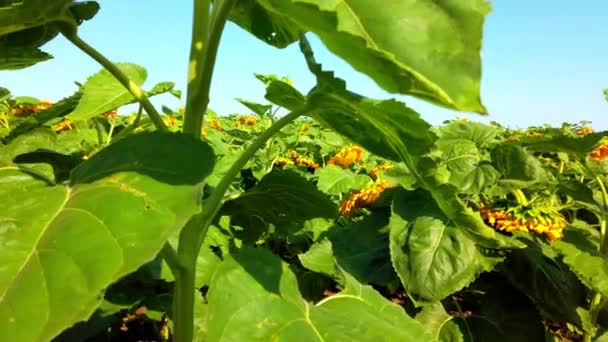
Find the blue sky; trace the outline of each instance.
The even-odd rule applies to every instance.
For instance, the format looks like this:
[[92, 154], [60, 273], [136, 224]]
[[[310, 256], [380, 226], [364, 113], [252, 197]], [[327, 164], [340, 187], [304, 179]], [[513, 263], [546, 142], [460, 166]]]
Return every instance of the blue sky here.
[[[355, 71], [347, 64], [329, 53], [317, 39], [311, 37], [317, 58], [326, 68], [335, 70], [338, 76], [347, 80], [350, 89], [373, 98], [398, 98], [420, 112], [433, 125], [460, 115], [485, 122], [493, 120], [512, 127], [548, 124], [559, 125], [564, 121], [573, 122], [588, 119], [597, 130], [608, 130], [608, 103], [604, 99], [602, 90], [608, 87], [608, 0], [569, 1], [561, 0], [493, 0], [493, 11], [487, 17], [484, 32], [482, 56], [483, 60], [482, 99], [491, 114], [487, 117], [451, 111], [408, 97], [387, 94], [366, 76]], [[191, 1], [172, 1], [150, 0], [144, 1], [103, 0], [97, 17], [81, 26], [80, 33], [84, 39], [114, 61], [139, 63], [148, 69], [148, 88], [158, 81], [173, 81], [185, 92], [191, 13]], [[211, 91], [211, 108], [222, 114], [248, 111], [233, 99], [237, 97], [263, 102], [264, 89], [253, 73], [274, 74], [291, 77], [299, 91], [306, 92], [313, 84], [314, 80], [307, 70], [296, 44], [281, 50], [266, 45], [230, 22], [226, 28], [220, 48]], [[76, 88], [74, 81], [82, 82], [101, 67], [60, 36], [44, 47], [56, 58], [21, 71], [0, 72], [0, 85], [9, 88], [16, 95], [28, 95], [55, 101], [73, 92]], [[181, 101], [164, 95], [153, 102], [178, 107]]]

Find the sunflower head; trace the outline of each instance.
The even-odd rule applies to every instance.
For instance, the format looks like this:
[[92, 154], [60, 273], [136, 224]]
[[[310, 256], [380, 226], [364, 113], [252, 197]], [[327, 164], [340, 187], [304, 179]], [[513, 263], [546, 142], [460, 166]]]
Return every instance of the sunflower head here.
[[339, 166], [343, 168], [348, 168], [353, 164], [362, 161], [364, 153], [362, 148], [358, 146], [348, 146], [343, 148], [330, 159], [327, 164], [330, 165], [335, 165]]
[[73, 129], [74, 127], [74, 125], [72, 121], [68, 119], [64, 119], [64, 120], [54, 125], [53, 126], [54, 131], [58, 133], [68, 131]]
[[369, 174], [369, 175], [373, 180], [377, 180], [378, 172], [383, 171], [385, 171], [391, 168], [392, 166], [388, 164], [382, 164], [384, 165], [380, 165], [373, 167]]
[[608, 157], [608, 139], [602, 141], [601, 145], [600, 145], [591, 152], [590, 151], [589, 158], [592, 160], [597, 162], [601, 162], [602, 161]]
[[558, 211], [550, 209], [542, 210], [535, 210], [534, 208], [520, 207], [516, 207], [512, 209], [496, 208], [491, 208], [483, 205], [480, 209], [480, 214], [483, 220], [490, 226], [499, 231], [509, 232], [509, 233], [518, 231], [528, 233], [533, 233], [546, 236], [550, 240], [562, 239], [563, 235], [563, 230], [567, 224], [566, 220]]
[[383, 181], [374, 184], [370, 187], [360, 190], [352, 192], [341, 204], [339, 210], [341, 215], [347, 217], [352, 216], [357, 208], [368, 208], [372, 206], [378, 199], [383, 192], [387, 189], [393, 187], [393, 185], [387, 182]]
[[583, 127], [577, 129], [575, 132], [578, 136], [585, 136], [594, 132], [594, 130], [592, 126], [588, 125], [584, 125]]

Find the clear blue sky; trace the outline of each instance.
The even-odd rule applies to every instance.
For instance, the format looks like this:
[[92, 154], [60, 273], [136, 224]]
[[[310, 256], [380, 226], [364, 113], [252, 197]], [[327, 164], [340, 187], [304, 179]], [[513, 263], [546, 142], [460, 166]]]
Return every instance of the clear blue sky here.
[[[486, 19], [482, 55], [483, 61], [482, 98], [491, 115], [485, 118], [473, 114], [462, 114], [440, 108], [406, 96], [396, 96], [383, 92], [372, 81], [329, 53], [316, 38], [311, 38], [318, 60], [348, 82], [350, 89], [373, 98], [397, 97], [418, 111], [433, 124], [459, 116], [484, 121], [494, 120], [512, 127], [548, 124], [558, 125], [565, 121], [589, 120], [597, 130], [608, 130], [608, 103], [604, 99], [602, 90], [608, 86], [608, 0], [569, 1], [561, 0], [493, 0], [493, 11]], [[191, 15], [191, 1], [169, 1], [153, 0], [141, 1], [103, 0], [97, 17], [81, 26], [80, 35], [113, 61], [135, 62], [148, 68], [148, 87], [159, 81], [175, 81], [178, 89], [185, 90]], [[306, 93], [313, 84], [313, 79], [307, 70], [296, 44], [282, 50], [271, 48], [231, 23], [226, 28], [220, 49], [211, 92], [211, 108], [222, 114], [248, 111], [233, 98], [240, 97], [263, 102], [263, 85], [253, 77], [253, 73], [271, 73], [291, 78], [299, 90]], [[45, 47], [57, 58], [22, 71], [0, 72], [0, 86], [8, 87], [16, 95], [29, 95], [55, 101], [75, 91], [74, 81], [82, 81], [101, 67], [60, 36]], [[153, 102], [176, 108], [180, 101], [164, 95]]]

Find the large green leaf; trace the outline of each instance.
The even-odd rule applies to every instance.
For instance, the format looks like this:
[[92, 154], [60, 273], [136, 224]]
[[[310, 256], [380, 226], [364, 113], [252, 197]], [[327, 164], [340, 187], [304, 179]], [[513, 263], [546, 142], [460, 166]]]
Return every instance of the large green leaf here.
[[472, 141], [479, 147], [489, 145], [493, 143], [497, 134], [496, 128], [477, 122], [472, 122], [454, 121], [450, 123], [439, 127], [435, 130], [440, 139], [446, 142], [450, 140], [456, 140], [463, 139]]
[[[83, 95], [73, 112], [67, 116], [73, 120], [85, 120], [137, 101], [131, 93], [106, 69], [103, 69], [98, 72], [87, 79], [85, 83], [82, 87]], [[147, 71], [142, 67], [135, 64], [125, 63], [116, 63], [117, 67], [130, 78], [133, 83], [140, 87], [144, 83], [147, 77]], [[150, 91], [146, 93], [149, 97], [173, 91], [174, 83], [170, 82], [162, 82], [155, 85]]]
[[486, 187], [494, 184], [500, 174], [487, 162], [481, 160], [481, 154], [476, 145], [472, 140], [451, 138], [450, 139], [440, 138], [437, 142], [439, 148], [443, 153], [443, 160], [450, 174], [449, 183], [457, 187], [460, 192], [470, 194], [478, 194]]
[[26, 68], [40, 62], [46, 61], [53, 58], [51, 55], [37, 48], [2, 48], [0, 51], [0, 70], [16, 70]]
[[295, 25], [304, 31], [314, 32], [332, 52], [344, 59], [357, 70], [366, 74], [376, 81], [378, 85], [389, 92], [413, 95], [450, 108], [481, 113], [487, 112], [479, 98], [481, 67], [480, 53], [483, 21], [485, 16], [490, 10], [489, 2], [478, 0], [464, 2], [455, 0], [438, 2], [430, 0], [408, 1], [393, 1], [388, 5], [379, 6], [377, 1], [371, 0], [324, 1], [318, 0], [257, 0], [274, 16], [282, 16], [291, 19], [284, 25]]
[[49, 108], [41, 111], [35, 115], [31, 115], [21, 118], [12, 125], [14, 126], [8, 135], [2, 139], [4, 143], [8, 143], [14, 139], [43, 125], [56, 118], [64, 116], [72, 112], [77, 105], [83, 93], [79, 90], [73, 94], [67, 97], [66, 97], [55, 103]]
[[437, 341], [454, 342], [465, 341], [459, 329], [457, 324], [454, 323], [454, 317], [448, 314], [441, 303], [437, 302], [426, 306], [414, 317], [424, 326], [427, 333], [433, 337], [432, 341]]
[[40, 0], [25, 0], [21, 1], [0, 2], [0, 69], [21, 69], [53, 57], [38, 49], [58, 35], [61, 30], [68, 30], [75, 31], [79, 24], [94, 17], [99, 9], [98, 3], [94, 1], [74, 2], [74, 0], [58, 0], [54, 1]]
[[532, 303], [521, 293], [514, 290], [508, 286], [501, 284], [499, 278], [495, 278], [493, 283], [490, 288], [484, 295], [479, 306], [479, 310], [466, 319], [469, 328], [473, 336], [472, 341], [531, 342], [545, 341], [545, 329], [542, 323], [542, 319]]
[[390, 223], [390, 251], [393, 265], [409, 295], [422, 304], [426, 302], [435, 302], [460, 289], [472, 282], [481, 273], [493, 269], [503, 258], [484, 255], [470, 238], [460, 229], [453, 226], [437, 206], [427, 191], [419, 190], [414, 192], [398, 191], [394, 194], [393, 211]]
[[247, 234], [247, 228], [251, 229], [259, 223], [266, 224], [270, 223], [279, 226], [297, 222], [302, 223], [307, 220], [318, 217], [331, 218], [337, 216], [337, 207], [326, 195], [321, 192], [311, 183], [294, 171], [288, 170], [275, 170], [262, 178], [256, 186], [235, 199], [226, 202], [222, 207], [221, 214], [231, 216], [233, 224], [239, 225], [245, 229]]
[[596, 246], [589, 239], [589, 237], [582, 234], [572, 234], [567, 231], [563, 240], [555, 241], [550, 245], [563, 256], [563, 262], [576, 274], [580, 281], [588, 287], [598, 292], [604, 296], [608, 296], [608, 259], [597, 251]]
[[583, 310], [586, 305], [586, 298], [587, 294], [583, 286], [561, 261], [549, 257], [543, 254], [540, 248], [532, 241], [527, 241], [529, 248], [513, 251], [501, 267], [502, 272], [508, 278], [512, 285], [529, 298], [536, 306], [543, 318], [553, 321], [565, 321], [573, 323], [581, 327], [586, 327], [586, 317], [580, 315], [578, 310]]
[[[134, 99], [130, 93], [110, 72], [105, 69], [101, 69], [100, 71], [89, 77], [82, 87], [83, 93], [82, 97], [75, 109], [67, 116], [73, 120], [84, 120], [107, 112], [129, 103]], [[124, 63], [117, 63], [116, 65], [136, 86], [141, 86], [145, 81], [147, 77], [147, 71], [142, 67], [134, 64]]]
[[261, 117], [263, 117], [272, 109], [272, 105], [268, 104], [262, 104], [254, 102], [239, 98], [235, 99], [240, 103], [242, 104], [256, 114]]
[[500, 182], [508, 187], [524, 187], [543, 182], [548, 180], [547, 174], [539, 160], [527, 152], [524, 148], [510, 144], [500, 144], [491, 151], [492, 164], [502, 175]]
[[392, 266], [389, 250], [388, 217], [387, 213], [383, 211], [376, 211], [371, 215], [364, 218], [355, 220], [344, 227], [336, 228], [329, 231], [329, 238], [313, 244], [307, 252], [298, 256], [303, 266], [310, 270], [330, 276], [342, 283], [342, 270], [346, 271], [362, 283], [368, 283], [395, 289], [399, 286], [399, 280]]
[[56, 134], [51, 129], [45, 128], [40, 128], [27, 134], [17, 136], [11, 143], [3, 146], [0, 145], [0, 166], [12, 164], [12, 160], [17, 156], [26, 153], [34, 151], [41, 148], [54, 149], [57, 138]]
[[230, 13], [229, 19], [261, 40], [268, 44], [281, 48], [285, 47], [297, 40], [303, 31], [287, 17], [280, 14], [268, 11], [255, 0], [241, 0], [237, 1]]
[[324, 239], [319, 242], [312, 245], [306, 253], [299, 254], [298, 258], [304, 267], [312, 271], [336, 278], [341, 275], [336, 263], [335, 260], [331, 241], [328, 239]]
[[293, 110], [300, 107], [304, 104], [306, 99], [304, 95], [286, 82], [273, 75], [267, 75], [255, 74], [256, 78], [263, 82], [266, 88], [265, 98], [272, 103], [290, 110]]
[[346, 283], [343, 291], [314, 305], [307, 303], [301, 296], [296, 278], [290, 267], [268, 251], [245, 247], [225, 260], [212, 279], [208, 296], [209, 306], [208, 337], [206, 341], [273, 340], [297, 341], [425, 341], [428, 337], [420, 324], [406, 314], [402, 308], [384, 298], [369, 286], [364, 286], [345, 273]]
[[201, 183], [212, 170], [214, 158], [211, 148], [207, 144], [182, 135], [155, 133], [143, 133], [130, 136], [108, 147], [74, 169], [68, 185], [50, 186], [10, 165], [0, 169], [0, 195], [3, 199], [4, 210], [0, 216], [2, 226], [0, 262], [3, 266], [0, 272], [0, 320], [5, 338], [11, 341], [29, 341], [48, 340], [77, 321], [86, 319], [100, 302], [103, 291], [109, 284], [154, 258], [172, 232], [181, 227], [191, 215], [200, 210]]
[[538, 152], [565, 152], [575, 154], [581, 156], [592, 151], [597, 145], [601, 139], [608, 135], [608, 132], [591, 133], [582, 137], [567, 135], [562, 132], [555, 132], [551, 130], [541, 136], [524, 136], [519, 139], [523, 146], [525, 146], [528, 150]]
[[0, 10], [0, 37], [4, 36], [11, 33], [46, 24], [47, 23], [58, 19], [65, 16], [68, 6], [73, 0], [50, 1], [38, 0], [26, 0], [22, 1], [12, 1], [8, 4], [2, 3]]
[[317, 171], [318, 179], [317, 186], [320, 190], [330, 194], [340, 194], [355, 190], [361, 189], [371, 182], [371, 179], [367, 175], [357, 174], [348, 169], [343, 169], [340, 167], [333, 165], [328, 165]]
[[356, 220], [342, 228], [333, 230], [330, 235], [336, 260], [340, 267], [363, 283], [369, 283], [394, 288], [398, 288], [399, 280], [392, 266], [389, 249], [388, 210], [376, 210], [373, 214], [361, 220]]

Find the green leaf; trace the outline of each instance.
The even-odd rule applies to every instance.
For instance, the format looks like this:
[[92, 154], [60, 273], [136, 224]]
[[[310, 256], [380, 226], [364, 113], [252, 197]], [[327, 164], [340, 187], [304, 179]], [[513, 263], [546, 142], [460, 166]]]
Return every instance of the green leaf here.
[[13, 160], [14, 163], [44, 163], [52, 166], [54, 175], [54, 179], [56, 183], [62, 182], [68, 179], [70, 171], [80, 163], [83, 159], [71, 155], [67, 155], [44, 149], [39, 149], [37, 150], [16, 156]]
[[33, 47], [31, 48], [4, 48], [0, 49], [0, 70], [17, 70], [29, 67], [38, 63], [52, 59], [53, 56], [37, 48]]
[[480, 152], [473, 141], [464, 139], [447, 139], [441, 138], [436, 142], [443, 153], [443, 160], [450, 174], [449, 183], [457, 187], [460, 192], [470, 194], [478, 194], [485, 188], [495, 183], [500, 174], [487, 162], [481, 160]]
[[[0, 179], [4, 186], [0, 187], [0, 195], [3, 200], [4, 209], [0, 217], [3, 226], [0, 242], [4, 247], [0, 257], [0, 320], [5, 338], [12, 341], [28, 341], [49, 340], [73, 323], [88, 318], [100, 302], [103, 291], [108, 285], [155, 257], [171, 233], [183, 226], [189, 217], [200, 210], [201, 183], [212, 170], [214, 158], [211, 148], [205, 143], [183, 135], [156, 133], [143, 133], [130, 136], [109, 146], [73, 170], [69, 184], [50, 187], [11, 166], [0, 168]], [[192, 155], [200, 156], [193, 161]]]
[[494, 167], [488, 163], [483, 161], [478, 164], [476, 168], [472, 169], [471, 172], [459, 178], [455, 174], [451, 180], [452, 184], [458, 186], [461, 192], [469, 194], [477, 194], [486, 188], [496, 183], [496, 182], [500, 175]]
[[553, 132], [551, 131], [539, 137], [525, 136], [518, 139], [527, 150], [537, 152], [565, 152], [579, 155], [580, 156], [589, 153], [595, 148], [602, 138], [608, 135], [608, 132], [591, 133], [582, 137], [566, 135], [561, 132]]
[[241, 0], [236, 3], [230, 13], [229, 20], [235, 23], [243, 29], [249, 32], [259, 39], [266, 43], [279, 48], [283, 48], [297, 40], [303, 32], [288, 17], [275, 12], [267, 11], [258, 1], [252, 0]]
[[443, 342], [460, 342], [471, 341], [472, 339], [471, 335], [466, 335], [466, 340], [460, 326], [457, 322], [457, 320], [451, 320], [447, 322], [442, 328], [439, 336], [438, 341]]
[[263, 117], [272, 109], [272, 105], [266, 104], [261, 104], [246, 100], [245, 99], [237, 98], [236, 100], [242, 104], [256, 114], [261, 117]]
[[71, 13], [76, 19], [76, 20], [80, 22], [84, 20], [89, 20], [93, 18], [98, 12], [101, 6], [95, 1], [80, 1], [72, 4], [69, 9]]
[[371, 182], [371, 178], [366, 175], [356, 174], [352, 171], [348, 169], [343, 169], [340, 167], [333, 165], [328, 165], [317, 171], [318, 178], [317, 187], [322, 191], [331, 194], [340, 194], [363, 188]]
[[527, 241], [528, 248], [512, 251], [502, 266], [501, 271], [516, 289], [525, 295], [533, 302], [544, 319], [555, 321], [564, 321], [573, 323], [581, 327], [585, 326], [585, 317], [580, 316], [577, 310], [586, 307], [586, 292], [583, 286], [562, 262], [544, 255], [538, 245], [532, 241]]
[[362, 220], [357, 220], [344, 227], [331, 230], [329, 234], [329, 239], [325, 238], [321, 241], [312, 245], [308, 251], [298, 256], [303, 266], [310, 270], [324, 274], [333, 278], [340, 283], [344, 281], [342, 270], [350, 274], [362, 283], [368, 283], [395, 289], [399, 286], [399, 280], [392, 266], [388, 246], [388, 232], [386, 228], [388, 224], [388, 218], [385, 212], [375, 212]]
[[97, 12], [99, 5], [93, 1], [79, 2], [75, 3], [71, 0], [44, 1], [40, 0], [25, 0], [0, 3], [0, 69], [21, 69], [52, 58], [52, 56], [38, 49], [57, 36], [61, 30], [68, 30], [75, 31], [83, 21], [91, 19]]
[[473, 341], [530, 342], [545, 341], [545, 329], [542, 322], [542, 319], [530, 301], [521, 293], [501, 284], [496, 278], [493, 285], [484, 295], [479, 306], [480, 309], [473, 315], [467, 318], [466, 321], [473, 336]]
[[305, 341], [311, 340], [344, 341], [360, 340], [367, 341], [424, 341], [427, 337], [421, 325], [406, 314], [402, 308], [384, 298], [371, 287], [362, 285], [345, 273], [346, 285], [343, 291], [320, 302], [316, 305], [312, 305], [303, 300], [299, 291], [296, 277], [287, 264], [266, 250], [245, 247], [225, 260], [212, 279], [208, 296], [209, 306], [208, 341], [264, 340]]
[[551, 246], [563, 257], [563, 262], [576, 274], [580, 281], [588, 287], [598, 292], [604, 296], [608, 296], [608, 259], [603, 255], [598, 252], [593, 243], [587, 240], [587, 237], [581, 234], [570, 234], [566, 231], [564, 239], [552, 242]]
[[[73, 120], [83, 120], [88, 119], [115, 109], [123, 105], [133, 102], [134, 98], [130, 93], [111, 73], [105, 69], [101, 69], [100, 71], [88, 78], [82, 87], [83, 95], [75, 110], [67, 117]], [[116, 65], [136, 86], [141, 86], [147, 78], [147, 71], [142, 67], [134, 64], [124, 63], [117, 63]]]
[[286, 82], [279, 79], [276, 76], [268, 75], [255, 74], [256, 78], [263, 82], [265, 84], [266, 90], [265, 98], [272, 103], [290, 110], [294, 110], [304, 105], [306, 97], [293, 87]]
[[[214, 170], [207, 180], [207, 184], [211, 186], [217, 186], [223, 177], [228, 171], [232, 165], [240, 156], [240, 151], [236, 152], [229, 152], [230, 154], [219, 157], [215, 164]], [[215, 153], [219, 156], [219, 151]]]
[[470, 238], [460, 229], [453, 226], [433, 201], [426, 191], [419, 190], [414, 192], [396, 191], [393, 206], [393, 214], [390, 221], [390, 251], [393, 264], [408, 294], [421, 304], [438, 301], [450, 294], [463, 288], [473, 281], [480, 273], [492, 270], [503, 258], [484, 255]]
[[40, 0], [24, 0], [22, 1], [12, 1], [8, 5], [5, 1], [0, 8], [0, 36], [4, 36], [16, 32], [43, 25], [58, 19], [64, 17], [69, 5], [73, 0], [44, 1]]
[[383, 174], [385, 179], [391, 183], [398, 185], [408, 190], [414, 190], [417, 186], [417, 177], [402, 163], [400, 163], [387, 170]]
[[339, 270], [336, 264], [332, 248], [332, 244], [330, 240], [324, 239], [317, 243], [313, 244], [307, 252], [298, 255], [298, 258], [304, 267], [312, 271], [334, 277], [341, 275]]
[[399, 279], [393, 268], [389, 251], [388, 210], [378, 210], [361, 220], [356, 220], [342, 228], [331, 231], [330, 236], [336, 261], [340, 267], [363, 283], [369, 283], [396, 289], [399, 284]]
[[477, 147], [487, 146], [493, 143], [497, 134], [497, 131], [495, 127], [476, 122], [470, 122], [454, 121], [446, 125], [437, 128], [436, 133], [442, 141], [449, 143], [450, 140], [456, 140], [465, 139], [474, 142]]
[[49, 108], [41, 111], [33, 116], [27, 116], [23, 121], [19, 121], [11, 131], [10, 134], [3, 138], [4, 143], [8, 143], [14, 139], [43, 125], [56, 118], [64, 116], [72, 112], [78, 104], [83, 93], [79, 90], [73, 94], [67, 97], [66, 97], [55, 103]]
[[0, 102], [3, 101], [8, 100], [11, 96], [11, 92], [7, 88], [1, 87], [0, 88]]
[[[457, 341], [464, 341], [459, 329], [458, 325], [453, 322], [454, 317], [448, 314], [441, 303], [437, 302], [426, 306], [416, 315], [415, 319], [423, 325], [428, 335], [432, 336], [433, 341], [448, 341], [452, 342]], [[448, 338], [450, 336], [453, 338]]]
[[[166, 81], [164, 82], [160, 82], [153, 86], [151, 90], [146, 92], [146, 95], [149, 97], [165, 93], [172, 93], [174, 90], [175, 83]], [[180, 98], [180, 95], [176, 95], [177, 98]]]
[[17, 136], [11, 143], [3, 146], [0, 145], [0, 166], [5, 165], [11, 165], [16, 156], [34, 151], [41, 148], [54, 149], [57, 138], [56, 134], [51, 129], [45, 128], [40, 128], [27, 134]]
[[587, 204], [595, 206], [599, 206], [598, 200], [596, 200], [590, 187], [578, 181], [565, 179], [565, 180], [560, 181], [558, 191], [565, 195], [570, 196], [573, 200]]
[[[608, 342], [608, 331], [604, 332], [598, 336], [593, 339], [594, 342]], [[608, 100], [608, 89], [606, 92], [606, 97]]]
[[379, 6], [375, 0], [322, 1], [318, 0], [259, 0], [258, 2], [272, 13], [288, 17], [302, 30], [314, 32], [330, 51], [342, 58], [357, 70], [369, 76], [383, 89], [393, 93], [410, 94], [437, 104], [458, 110], [482, 113], [487, 112], [479, 98], [481, 67], [480, 50], [484, 17], [490, 10], [489, 3], [482, 0], [469, 1], [464, 3], [455, 1], [439, 2], [430, 0], [393, 2], [388, 6]]
[[519, 185], [529, 185], [545, 181], [547, 180], [546, 172], [539, 160], [532, 156], [521, 147], [509, 144], [501, 144], [492, 150], [491, 155], [493, 166], [503, 175], [501, 182], [515, 181]]
[[[301, 222], [318, 217], [332, 218], [337, 216], [337, 209], [335, 204], [324, 194], [317, 190], [315, 186], [295, 171], [287, 170], [274, 170], [262, 178], [254, 188], [242, 194], [238, 198], [225, 202], [220, 213], [231, 216], [233, 221], [247, 222], [251, 219], [256, 219], [276, 225], [297, 222]], [[249, 226], [245, 223], [244, 227]]]

